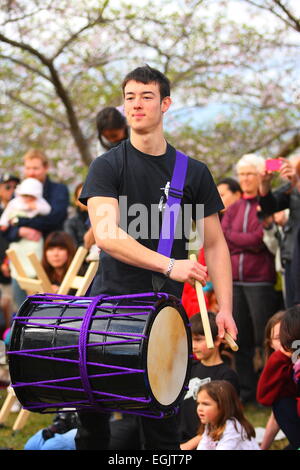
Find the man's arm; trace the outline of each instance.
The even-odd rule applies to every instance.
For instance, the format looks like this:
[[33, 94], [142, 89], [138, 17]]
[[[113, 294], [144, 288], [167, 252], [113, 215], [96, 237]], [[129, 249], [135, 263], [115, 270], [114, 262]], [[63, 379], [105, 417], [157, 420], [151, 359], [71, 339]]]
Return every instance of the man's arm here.
[[225, 331], [229, 333], [235, 340], [237, 336], [237, 329], [232, 316], [232, 270], [230, 256], [227, 244], [220, 223], [218, 214], [212, 214], [204, 219], [204, 248], [205, 258], [208, 269], [209, 276], [211, 277], [219, 307], [219, 312], [216, 318], [220, 337], [224, 337]]
[[[92, 197], [88, 199], [88, 207], [89, 215], [95, 238], [96, 243], [98, 247], [113, 257], [124, 263], [141, 268], [165, 274], [168, 269], [170, 259], [168, 257], [149, 249], [141, 244], [119, 227], [119, 208], [117, 199], [109, 197]], [[195, 279], [205, 285], [207, 274], [207, 269], [199, 263], [189, 260], [176, 260], [173, 268], [170, 274], [171, 279], [181, 282], [188, 282], [193, 286]]]

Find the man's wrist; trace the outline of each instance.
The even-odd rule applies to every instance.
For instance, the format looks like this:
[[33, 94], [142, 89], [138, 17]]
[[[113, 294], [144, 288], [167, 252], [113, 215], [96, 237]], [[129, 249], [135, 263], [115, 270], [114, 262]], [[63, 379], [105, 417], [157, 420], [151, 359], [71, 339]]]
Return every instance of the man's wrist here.
[[174, 258], [170, 258], [167, 269], [165, 272], [165, 276], [168, 277], [170, 277], [172, 271], [175, 263], [175, 259]]

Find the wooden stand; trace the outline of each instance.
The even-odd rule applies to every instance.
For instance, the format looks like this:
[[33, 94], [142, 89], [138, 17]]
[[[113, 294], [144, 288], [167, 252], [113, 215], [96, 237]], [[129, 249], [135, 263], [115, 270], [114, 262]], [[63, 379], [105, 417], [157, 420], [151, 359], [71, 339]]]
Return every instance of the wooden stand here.
[[10, 385], [7, 389], [7, 396], [2, 407], [0, 411], [0, 425], [4, 424], [6, 421], [13, 405], [16, 401], [17, 400], [13, 389]]

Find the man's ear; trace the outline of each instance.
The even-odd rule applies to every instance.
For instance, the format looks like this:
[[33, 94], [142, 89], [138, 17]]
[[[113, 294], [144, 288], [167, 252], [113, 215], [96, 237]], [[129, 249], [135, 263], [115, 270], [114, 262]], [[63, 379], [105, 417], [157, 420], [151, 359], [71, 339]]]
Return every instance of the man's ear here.
[[163, 114], [164, 113], [168, 110], [172, 103], [171, 97], [169, 96], [164, 98], [163, 99], [161, 104], [161, 108]]

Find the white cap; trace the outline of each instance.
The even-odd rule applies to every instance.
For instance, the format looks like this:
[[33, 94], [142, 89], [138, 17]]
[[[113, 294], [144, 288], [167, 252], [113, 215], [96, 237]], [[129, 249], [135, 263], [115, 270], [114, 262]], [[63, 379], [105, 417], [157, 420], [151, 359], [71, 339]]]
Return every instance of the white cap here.
[[38, 180], [34, 178], [26, 178], [16, 187], [15, 194], [19, 196], [22, 195], [28, 195], [33, 196], [37, 198], [41, 198], [43, 193], [43, 187], [42, 183]]

